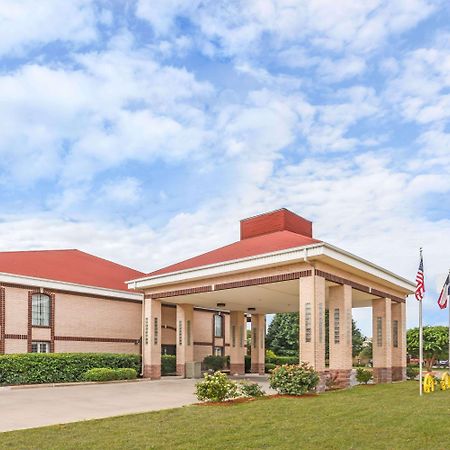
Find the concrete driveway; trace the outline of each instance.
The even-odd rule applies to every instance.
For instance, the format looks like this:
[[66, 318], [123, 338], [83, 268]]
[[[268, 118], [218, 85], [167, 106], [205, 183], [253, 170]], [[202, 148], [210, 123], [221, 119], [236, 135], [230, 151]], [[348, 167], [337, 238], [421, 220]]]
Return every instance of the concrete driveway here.
[[[176, 378], [166, 378], [156, 381], [142, 381], [118, 383], [79, 385], [23, 388], [17, 387], [0, 387], [0, 432], [50, 425], [143, 412], [179, 407], [197, 402], [197, 398], [193, 395], [195, 383], [199, 380], [192, 380]], [[268, 386], [264, 378], [255, 378], [254, 381], [258, 381], [266, 390]]]

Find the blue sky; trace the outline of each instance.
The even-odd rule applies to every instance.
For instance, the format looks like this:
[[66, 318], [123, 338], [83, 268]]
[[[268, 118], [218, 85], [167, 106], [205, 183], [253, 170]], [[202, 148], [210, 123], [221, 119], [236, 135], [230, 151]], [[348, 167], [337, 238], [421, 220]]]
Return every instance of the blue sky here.
[[[446, 317], [436, 307], [437, 288], [450, 266], [450, 9], [446, 1], [408, 0], [398, 1], [264, 0], [230, 1], [171, 0], [104, 1], [0, 0], [0, 190], [2, 209], [0, 215], [0, 250], [43, 248], [79, 248], [148, 271], [238, 239], [238, 219], [284, 206], [314, 221], [315, 235], [414, 280], [420, 245], [424, 247], [428, 290], [425, 311], [426, 323], [445, 323]], [[370, 335], [370, 311], [355, 311], [360, 326]], [[409, 326], [416, 323], [417, 305], [412, 299], [408, 307]]]

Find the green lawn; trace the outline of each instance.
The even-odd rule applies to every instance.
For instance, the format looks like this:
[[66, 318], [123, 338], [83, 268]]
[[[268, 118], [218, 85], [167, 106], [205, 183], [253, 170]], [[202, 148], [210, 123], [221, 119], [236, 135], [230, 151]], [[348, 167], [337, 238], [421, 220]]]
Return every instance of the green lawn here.
[[335, 391], [311, 398], [257, 400], [249, 403], [226, 406], [193, 406], [163, 411], [6, 433], [0, 434], [0, 449], [147, 449], [151, 448], [172, 449], [262, 449], [266, 448], [319, 449], [329, 448], [344, 449], [450, 449], [450, 391], [438, 391], [419, 399], [417, 382], [407, 382], [389, 385], [363, 386], [344, 391]]

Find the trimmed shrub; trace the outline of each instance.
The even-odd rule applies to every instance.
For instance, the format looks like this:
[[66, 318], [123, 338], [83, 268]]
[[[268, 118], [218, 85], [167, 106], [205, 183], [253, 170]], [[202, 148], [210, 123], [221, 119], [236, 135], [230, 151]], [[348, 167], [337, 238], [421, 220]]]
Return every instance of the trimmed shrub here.
[[251, 371], [251, 356], [249, 355], [245, 355], [245, 373], [250, 373]]
[[70, 382], [83, 381], [84, 375], [89, 369], [96, 368], [133, 368], [138, 374], [140, 370], [140, 355], [130, 354], [86, 353], [51, 353], [47, 354], [41, 353], [30, 353], [24, 354], [0, 355], [0, 385], [9, 385]]
[[406, 371], [406, 375], [409, 380], [415, 380], [418, 375], [419, 375], [420, 371], [418, 367], [408, 366], [407, 365]]
[[196, 390], [195, 394], [200, 401], [204, 401], [221, 402], [228, 399], [235, 398], [239, 396], [238, 386], [237, 383], [228, 379], [227, 375], [217, 370], [214, 374], [204, 374], [204, 379], [196, 384]]
[[271, 370], [275, 369], [276, 365], [275, 364], [267, 363], [265, 365], [265, 373], [270, 373]]
[[264, 391], [258, 383], [242, 382], [240, 382], [238, 388], [241, 396], [246, 397], [260, 397], [265, 395]]
[[228, 358], [226, 357], [228, 356], [222, 356], [210, 355], [205, 357], [203, 361], [204, 369], [207, 370], [213, 370], [214, 372], [222, 370], [226, 367]]
[[356, 373], [356, 380], [361, 384], [366, 384], [372, 379], [373, 375], [371, 371], [360, 367], [358, 367]]
[[298, 356], [277, 356], [275, 357], [266, 357], [265, 362], [269, 364], [280, 365], [286, 365], [284, 364], [291, 365], [296, 365], [300, 362]]
[[129, 368], [120, 368], [116, 369], [106, 368], [94, 368], [88, 370], [83, 377], [85, 381], [93, 381], [97, 382], [118, 380], [122, 380], [137, 379], [137, 373], [135, 369]]
[[319, 376], [315, 370], [305, 362], [298, 365], [286, 365], [278, 366], [274, 369], [272, 371], [269, 377], [269, 381], [270, 387], [276, 390], [279, 394], [298, 395], [302, 395], [314, 389], [317, 385], [319, 381]]
[[166, 375], [175, 374], [176, 372], [176, 355], [162, 355], [161, 358], [161, 373], [162, 375]]

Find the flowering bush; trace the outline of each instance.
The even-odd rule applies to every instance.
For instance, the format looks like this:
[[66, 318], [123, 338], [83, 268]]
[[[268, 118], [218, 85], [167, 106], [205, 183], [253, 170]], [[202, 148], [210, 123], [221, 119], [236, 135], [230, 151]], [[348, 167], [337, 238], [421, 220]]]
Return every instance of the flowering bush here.
[[260, 397], [265, 395], [264, 391], [258, 383], [242, 382], [240, 383], [239, 384], [239, 392], [241, 396], [246, 397]]
[[196, 390], [195, 394], [200, 401], [206, 401], [221, 402], [228, 399], [234, 398], [239, 396], [238, 384], [228, 379], [227, 375], [217, 370], [214, 374], [204, 374], [204, 379], [196, 384]]
[[278, 366], [274, 369], [272, 371], [269, 378], [270, 387], [276, 390], [279, 394], [297, 395], [301, 395], [314, 389], [317, 385], [319, 381], [319, 376], [315, 370], [306, 363], [301, 363], [298, 365], [286, 365]]

